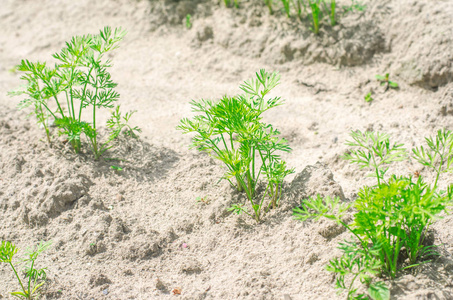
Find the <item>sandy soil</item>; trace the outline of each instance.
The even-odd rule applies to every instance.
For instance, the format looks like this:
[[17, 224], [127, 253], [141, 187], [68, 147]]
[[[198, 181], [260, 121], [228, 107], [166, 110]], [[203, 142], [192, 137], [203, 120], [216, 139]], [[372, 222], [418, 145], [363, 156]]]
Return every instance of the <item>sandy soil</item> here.
[[[347, 149], [344, 144], [351, 130], [376, 130], [389, 133], [409, 148], [420, 143], [439, 128], [453, 129], [453, 2], [445, 0], [394, 0], [364, 1], [368, 8], [363, 12], [346, 15], [335, 28], [325, 26], [317, 38], [308, 29], [308, 21], [287, 20], [280, 12], [271, 17], [260, 1], [242, 1], [241, 9], [227, 9], [219, 2], [204, 0], [102, 0], [98, 1], [36, 0], [0, 0], [0, 239], [13, 241], [22, 249], [41, 240], [53, 240], [53, 247], [38, 260], [41, 266], [48, 266], [48, 283], [43, 291], [42, 299], [344, 299], [345, 295], [336, 295], [333, 276], [324, 269], [325, 263], [341, 252], [335, 247], [350, 234], [327, 222], [301, 222], [293, 220], [292, 209], [303, 198], [318, 193], [344, 195], [345, 202], [353, 199], [359, 187], [370, 182], [361, 171], [339, 158]], [[44, 141], [44, 133], [24, 111], [17, 111], [18, 98], [8, 98], [6, 93], [20, 85], [19, 74], [10, 71], [21, 59], [48, 60], [72, 35], [94, 33], [105, 25], [125, 27], [129, 33], [114, 55], [113, 77], [122, 96], [120, 102], [123, 110], [137, 110], [132, 122], [144, 130], [139, 141], [125, 140], [122, 146], [105, 154], [106, 158], [121, 158], [124, 172], [116, 173], [110, 169], [111, 161], [94, 161], [89, 153], [75, 155], [61, 142], [51, 149]], [[287, 179], [287, 193], [280, 208], [270, 214], [258, 225], [247, 217], [229, 213], [226, 209], [243, 198], [224, 181], [217, 183], [223, 171], [219, 163], [187, 147], [191, 140], [174, 129], [180, 119], [191, 115], [189, 101], [193, 99], [216, 99], [223, 95], [240, 93], [238, 86], [261, 68], [279, 71], [282, 79], [274, 94], [286, 98], [286, 104], [265, 115], [266, 122], [276, 125], [294, 150], [284, 157], [297, 172]], [[407, 272], [390, 284], [393, 299], [453, 299], [453, 218], [448, 215], [433, 226], [434, 243], [440, 245], [442, 256], [433, 262]], [[7, 265], [0, 265], [0, 299], [11, 299], [8, 292], [18, 288]], [[416, 163], [406, 162], [395, 166], [392, 171], [398, 174], [408, 174], [418, 171], [429, 179], [430, 175]], [[385, 91], [373, 77], [387, 72], [400, 84], [400, 89]], [[186, 30], [183, 20], [188, 13], [192, 14], [193, 28]], [[364, 102], [364, 94], [374, 92], [372, 104]], [[445, 176], [441, 184], [445, 187], [453, 178]], [[172, 295], [175, 288], [181, 288], [181, 296]], [[201, 196], [206, 202], [196, 202]]]

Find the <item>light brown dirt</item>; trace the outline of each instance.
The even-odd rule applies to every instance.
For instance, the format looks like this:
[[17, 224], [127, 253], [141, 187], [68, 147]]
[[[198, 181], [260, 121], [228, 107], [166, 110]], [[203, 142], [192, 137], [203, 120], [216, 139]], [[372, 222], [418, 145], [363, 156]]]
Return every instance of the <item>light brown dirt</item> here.
[[[308, 21], [287, 20], [280, 12], [271, 17], [261, 1], [242, 1], [241, 9], [227, 9], [219, 2], [204, 0], [159, 1], [131, 0], [74, 1], [60, 0], [0, 0], [0, 7], [0, 178], [0, 239], [14, 241], [21, 250], [42, 240], [53, 240], [53, 246], [37, 262], [48, 267], [49, 282], [43, 291], [42, 299], [290, 299], [344, 299], [345, 295], [336, 295], [334, 277], [323, 268], [329, 260], [340, 254], [337, 244], [351, 235], [329, 222], [300, 222], [293, 219], [292, 210], [302, 198], [319, 193], [343, 196], [346, 201], [353, 200], [359, 187], [372, 182], [364, 173], [340, 158], [347, 148], [344, 144], [351, 130], [373, 130], [387, 132], [410, 149], [441, 128], [453, 129], [453, 2], [437, 0], [392, 0], [364, 1], [367, 10], [343, 17], [337, 27], [324, 26], [318, 38], [308, 30]], [[26, 113], [15, 108], [20, 98], [8, 98], [6, 93], [20, 85], [19, 74], [9, 71], [22, 59], [47, 60], [73, 35], [95, 33], [105, 25], [124, 27], [129, 33], [113, 56], [112, 74], [122, 96], [120, 102], [123, 110], [138, 110], [131, 121], [144, 130], [139, 140], [124, 140], [120, 147], [107, 153], [105, 157], [124, 159], [124, 172], [114, 172], [108, 160], [93, 161], [90, 153], [74, 154], [60, 141], [52, 149], [46, 145], [44, 133]], [[284, 156], [289, 166], [296, 168], [296, 173], [287, 179], [287, 193], [280, 208], [272, 212], [258, 225], [247, 217], [231, 214], [226, 208], [245, 199], [224, 181], [217, 183], [224, 170], [217, 161], [188, 148], [190, 138], [175, 130], [180, 119], [191, 115], [190, 99], [212, 99], [240, 93], [238, 86], [261, 68], [280, 71], [282, 83], [272, 93], [286, 99], [286, 103], [265, 115], [266, 122], [274, 124], [288, 141], [294, 152]], [[453, 299], [453, 218], [449, 215], [434, 225], [434, 243], [440, 245], [441, 258], [404, 274], [390, 284], [393, 299]], [[9, 291], [18, 289], [13, 275], [6, 265], [0, 265], [0, 298], [9, 299]], [[429, 180], [431, 175], [414, 162], [396, 164], [391, 171], [406, 175], [418, 171]], [[385, 91], [373, 77], [388, 72], [401, 89]], [[192, 13], [193, 29], [184, 28], [184, 17]], [[363, 97], [371, 90], [375, 101], [366, 104]], [[453, 178], [445, 175], [441, 184], [445, 187]], [[181, 296], [171, 294], [174, 288], [181, 288]]]

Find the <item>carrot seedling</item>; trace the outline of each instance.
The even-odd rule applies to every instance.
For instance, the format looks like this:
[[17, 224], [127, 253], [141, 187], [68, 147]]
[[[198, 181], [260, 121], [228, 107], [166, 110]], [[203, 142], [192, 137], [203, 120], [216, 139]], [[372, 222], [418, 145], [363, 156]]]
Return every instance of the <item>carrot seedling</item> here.
[[187, 29], [191, 29], [192, 27], [191, 15], [189, 14], [187, 14], [186, 17], [185, 21], [185, 25]]
[[[271, 125], [262, 122], [262, 114], [268, 110], [283, 104], [281, 97], [267, 98], [267, 94], [279, 83], [280, 76], [276, 73], [269, 73], [261, 69], [256, 75], [256, 79], [252, 79], [239, 86], [246, 94], [230, 97], [225, 96], [218, 101], [203, 100], [190, 102], [194, 111], [200, 114], [191, 119], [186, 118], [182, 120], [177, 128], [185, 133], [196, 133], [192, 140], [192, 147], [208, 153], [225, 164], [228, 169], [222, 178], [227, 180], [241, 192], [245, 192], [253, 210], [250, 214], [243, 205], [236, 205], [231, 209], [238, 213], [245, 212], [259, 222], [264, 214], [263, 209], [267, 206], [266, 210], [278, 207], [282, 192], [282, 186], [284, 178], [295, 171], [286, 167], [286, 163], [280, 157], [279, 152], [290, 152], [291, 148], [287, 144], [286, 140], [279, 138], [280, 132]], [[257, 200], [256, 189], [262, 176], [264, 177], [265, 191]], [[268, 204], [264, 205], [267, 196], [269, 199]]]
[[[339, 259], [331, 260], [327, 269], [337, 275], [337, 288], [348, 291], [347, 300], [354, 296], [364, 300], [365, 294], [357, 295], [357, 289], [353, 287], [354, 281], [359, 277], [361, 282], [369, 286], [368, 294], [374, 299], [389, 299], [389, 291], [382, 282], [372, 283], [372, 275], [384, 274], [393, 279], [404, 269], [412, 268], [426, 262], [431, 257], [439, 255], [435, 250], [435, 246], [427, 246], [424, 241], [429, 228], [437, 220], [441, 218], [440, 214], [446, 212], [448, 207], [452, 205], [453, 195], [453, 185], [449, 186], [446, 191], [437, 189], [438, 176], [444, 172], [453, 172], [453, 133], [446, 130], [440, 130], [435, 138], [426, 138], [427, 148], [422, 147], [413, 149], [414, 158], [422, 164], [435, 170], [438, 175], [433, 185], [424, 182], [420, 175], [415, 181], [410, 177], [391, 175], [387, 179], [385, 175], [389, 164], [409, 158], [402, 144], [390, 144], [389, 135], [369, 132], [363, 133], [359, 131], [350, 133], [354, 142], [347, 142], [347, 145], [353, 147], [344, 158], [359, 165], [360, 169], [367, 168], [372, 170], [371, 175], [377, 178], [377, 184], [373, 186], [364, 186], [358, 193], [357, 199], [350, 203], [342, 203], [339, 198], [319, 197], [302, 200], [301, 206], [294, 209], [294, 215], [300, 220], [327, 218], [343, 226], [355, 236], [355, 241], [343, 243], [340, 248], [344, 255]], [[351, 208], [355, 209], [353, 222], [349, 225], [343, 221], [346, 214]], [[402, 251], [406, 251], [407, 261], [403, 261]], [[345, 283], [346, 275], [351, 279], [349, 284]]]
[[368, 92], [370, 93], [366, 94], [364, 98], [367, 103], [368, 101], [368, 103], [373, 101], [374, 99], [372, 97], [372, 92]]
[[[16, 292], [12, 292], [11, 295], [20, 299], [24, 299], [28, 300], [35, 299], [39, 296], [39, 291], [47, 279], [46, 268], [37, 269], [35, 262], [39, 255], [51, 246], [51, 242], [40, 242], [35, 248], [27, 250], [26, 257], [21, 260], [19, 264], [13, 263], [13, 259], [19, 250], [13, 243], [6, 241], [2, 241], [0, 247], [0, 261], [9, 265], [12, 269], [17, 279], [21, 289]], [[28, 282], [24, 281], [19, 274], [17, 269], [18, 265], [24, 265], [25, 267], [23, 271]]]
[[375, 76], [377, 80], [381, 83], [381, 86], [386, 86], [385, 91], [385, 92], [391, 88], [397, 89], [399, 87], [397, 83], [389, 79], [389, 73], [386, 73], [385, 76], [379, 75], [377, 75]]
[[[112, 79], [108, 69], [112, 67], [111, 60], [106, 57], [109, 52], [117, 48], [119, 43], [127, 33], [120, 28], [113, 29], [106, 27], [96, 35], [87, 35], [73, 37], [60, 52], [53, 55], [57, 62], [54, 67], [50, 67], [44, 62], [33, 62], [23, 59], [17, 69], [25, 74], [20, 78], [28, 83], [23, 91], [9, 93], [13, 95], [27, 95], [26, 99], [20, 102], [19, 107], [21, 109], [32, 106], [38, 121], [44, 127], [49, 145], [51, 141], [49, 126], [53, 123], [59, 130], [59, 135], [65, 135], [76, 153], [81, 151], [81, 137], [85, 135], [97, 160], [107, 149], [112, 148], [111, 144], [118, 136], [123, 128], [132, 136], [140, 130], [136, 127], [132, 128], [127, 123], [132, 113], [127, 114], [122, 119], [118, 106], [107, 123], [110, 133], [106, 142], [99, 141], [98, 125], [96, 117], [100, 109], [113, 108], [120, 96], [114, 89], [118, 85]], [[82, 118], [85, 110], [91, 110], [91, 123]]]
[[111, 169], [115, 171], [116, 172], [124, 171], [123, 170], [123, 168], [118, 166], [112, 165], [111, 164], [110, 169]]

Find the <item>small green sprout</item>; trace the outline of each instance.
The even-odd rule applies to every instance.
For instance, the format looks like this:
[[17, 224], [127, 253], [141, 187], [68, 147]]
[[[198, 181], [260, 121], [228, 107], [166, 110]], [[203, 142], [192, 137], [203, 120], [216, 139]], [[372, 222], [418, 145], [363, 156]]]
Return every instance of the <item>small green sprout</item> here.
[[123, 171], [123, 168], [115, 165], [111, 165], [110, 168], [111, 169], [117, 172]]
[[265, 1], [265, 5], [268, 7], [270, 15], [271, 14], [273, 14], [273, 0], [263, 0]]
[[11, 295], [20, 299], [24, 299], [28, 300], [35, 299], [39, 296], [39, 291], [47, 279], [46, 268], [36, 269], [35, 264], [36, 259], [41, 253], [49, 248], [52, 242], [41, 242], [34, 248], [26, 250], [26, 257], [21, 260], [19, 264], [25, 265], [24, 271], [26, 279], [28, 276], [28, 284], [22, 281], [17, 270], [17, 266], [13, 262], [13, 258], [18, 251], [18, 248], [13, 243], [6, 241], [2, 241], [0, 247], [0, 262], [9, 264], [13, 271], [19, 283], [21, 290], [16, 292], [12, 292]]
[[308, 0], [309, 5], [311, 9], [312, 18], [313, 22], [313, 26], [309, 29], [313, 30], [311, 31], [317, 35], [319, 34], [320, 22], [321, 17], [322, 19], [321, 5], [321, 1], [323, 0]]
[[283, 4], [284, 10], [288, 18], [290, 18], [290, 0], [281, 0], [282, 4]]
[[187, 29], [191, 29], [192, 27], [191, 15], [189, 14], [187, 14], [186, 17], [185, 21], [185, 25]]
[[364, 98], [367, 103], [368, 101], [368, 103], [373, 101], [374, 99], [372, 97], [372, 92], [368, 92], [370, 93], [366, 94]]
[[198, 203], [209, 204], [210, 201], [207, 196], [201, 197], [200, 196], [196, 197], [197, 204]]
[[330, 14], [331, 24], [333, 26], [335, 26], [337, 22], [336, 19], [336, 2], [335, 0], [331, 0], [331, 10]]
[[376, 79], [381, 83], [381, 86], [386, 86], [385, 91], [389, 90], [389, 88], [397, 89], [400, 86], [395, 82], [390, 80], [389, 77], [389, 73], [386, 73], [385, 76], [380, 75], [376, 75]]

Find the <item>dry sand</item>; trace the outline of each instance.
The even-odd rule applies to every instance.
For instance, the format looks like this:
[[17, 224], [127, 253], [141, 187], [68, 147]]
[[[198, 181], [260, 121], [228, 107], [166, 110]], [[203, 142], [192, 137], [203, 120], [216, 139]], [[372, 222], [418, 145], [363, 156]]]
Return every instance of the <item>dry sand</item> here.
[[[385, 131], [410, 148], [423, 142], [423, 138], [442, 128], [453, 130], [453, 0], [388, 0], [362, 1], [368, 6], [364, 12], [349, 14], [335, 27], [324, 26], [318, 38], [309, 31], [307, 21], [288, 20], [280, 12], [271, 17], [261, 1], [241, 1], [241, 9], [226, 9], [219, 1], [199, 0], [102, 0], [98, 1], [36, 0], [0, 0], [0, 225], [0, 239], [14, 241], [21, 250], [41, 240], [53, 240], [53, 247], [38, 260], [39, 266], [48, 266], [48, 283], [43, 290], [43, 299], [341, 299], [346, 295], [336, 295], [333, 275], [323, 269], [327, 262], [340, 253], [336, 245], [351, 234], [327, 222], [301, 222], [293, 220], [292, 209], [302, 198], [319, 193], [344, 195], [345, 201], [353, 200], [359, 187], [372, 182], [362, 172], [339, 158], [347, 149], [344, 144], [351, 129]], [[73, 35], [95, 33], [105, 25], [124, 27], [129, 32], [114, 56], [112, 74], [122, 96], [120, 102], [123, 110], [138, 110], [131, 122], [144, 130], [138, 141], [125, 140], [121, 147], [106, 153], [105, 157], [124, 159], [124, 172], [116, 173], [109, 168], [112, 163], [104, 160], [94, 161], [90, 153], [75, 155], [61, 141], [51, 150], [44, 141], [44, 133], [24, 111], [17, 111], [18, 98], [8, 98], [6, 93], [20, 85], [19, 74], [9, 70], [22, 59], [47, 60]], [[213, 99], [239, 93], [238, 85], [262, 68], [280, 71], [282, 83], [272, 93], [286, 99], [286, 104], [265, 115], [265, 121], [274, 124], [288, 140], [293, 152], [284, 156], [289, 166], [296, 167], [296, 173], [287, 179], [287, 193], [280, 208], [270, 214], [258, 226], [252, 219], [227, 212], [231, 204], [245, 199], [224, 181], [216, 183], [224, 171], [218, 162], [187, 147], [191, 139], [174, 129], [181, 118], [191, 115], [189, 101], [193, 99]], [[453, 299], [453, 217], [447, 216], [433, 225], [434, 243], [440, 245], [442, 255], [439, 259], [403, 274], [395, 282], [388, 281], [393, 299]], [[9, 292], [18, 288], [11, 271], [4, 263], [0, 268], [0, 299], [10, 299]], [[417, 163], [405, 162], [396, 165], [391, 171], [406, 175], [418, 171], [429, 180], [431, 175]], [[401, 89], [385, 91], [373, 77], [388, 72]], [[192, 14], [193, 28], [186, 30], [183, 20], [188, 13]], [[375, 101], [366, 104], [363, 96], [371, 91]], [[445, 187], [453, 178], [446, 175], [441, 183]], [[172, 295], [174, 288], [180, 288], [181, 296]], [[206, 203], [196, 201], [201, 196]]]

